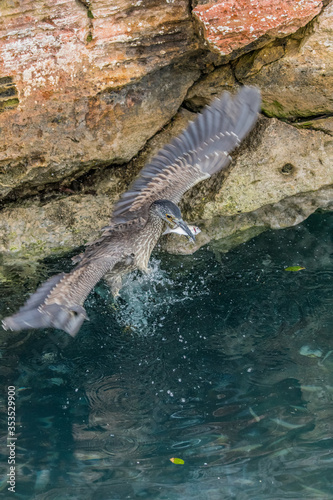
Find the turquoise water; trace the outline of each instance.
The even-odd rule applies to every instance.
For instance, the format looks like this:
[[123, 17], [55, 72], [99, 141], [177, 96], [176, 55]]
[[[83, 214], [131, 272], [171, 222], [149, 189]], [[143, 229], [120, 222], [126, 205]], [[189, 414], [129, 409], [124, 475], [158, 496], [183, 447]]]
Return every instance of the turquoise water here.
[[[87, 308], [90, 318], [74, 341], [61, 331], [38, 331], [15, 334], [2, 333], [1, 361], [2, 397], [8, 385], [16, 387], [17, 442], [16, 447], [16, 494], [9, 493], [4, 480], [1, 494], [3, 498], [65, 499], [111, 499], [204, 500], [333, 499], [333, 244], [333, 213], [314, 215], [297, 227], [279, 231], [269, 231], [225, 254], [215, 253], [213, 247], [205, 247], [192, 256], [176, 257], [154, 254], [150, 276], [133, 275], [128, 277], [118, 304], [114, 305], [105, 286], [101, 282], [88, 299]], [[16, 292], [7, 284], [2, 286], [2, 315], [12, 312], [36, 286], [33, 277], [18, 281]], [[68, 259], [45, 262], [40, 270], [43, 278], [70, 267]], [[1, 472], [6, 476], [8, 450], [2, 448]], [[297, 265], [306, 269], [296, 272], [285, 272], [284, 267]], [[2, 445], [6, 442], [7, 426], [2, 420]], [[171, 463], [173, 457], [184, 459], [183, 466]]]

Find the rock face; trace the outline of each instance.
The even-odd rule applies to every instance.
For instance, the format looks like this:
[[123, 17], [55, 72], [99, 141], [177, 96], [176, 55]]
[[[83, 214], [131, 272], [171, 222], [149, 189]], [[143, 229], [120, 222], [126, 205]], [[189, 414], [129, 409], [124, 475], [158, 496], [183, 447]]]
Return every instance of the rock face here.
[[[267, 115], [285, 119], [299, 120], [310, 119], [305, 121], [304, 126], [329, 132], [332, 128], [333, 98], [333, 3], [330, 3], [323, 11], [317, 20], [304, 29], [283, 40], [274, 40], [263, 47], [239, 58], [232, 64], [222, 66], [209, 74], [192, 86], [187, 95], [187, 106], [194, 110], [201, 105], [207, 104], [213, 96], [226, 89], [232, 88], [236, 82], [260, 87], [263, 98], [263, 110]], [[312, 118], [327, 120], [327, 122], [308, 122]], [[303, 123], [296, 123], [298, 127]]]
[[[225, 251], [269, 228], [278, 229], [298, 224], [319, 208], [333, 210], [333, 140], [324, 133], [310, 130], [301, 130], [275, 119], [261, 118], [256, 128], [236, 156], [232, 169], [220, 188], [219, 178], [211, 179], [202, 184], [199, 192], [187, 193], [183, 200], [183, 210], [187, 219], [197, 221], [202, 231], [197, 237], [196, 246], [192, 247], [173, 235], [162, 240], [162, 247], [169, 252], [189, 253], [212, 240], [221, 240], [213, 246]], [[209, 182], [215, 183], [215, 195], [211, 197], [212, 189]]]
[[239, 61], [239, 68], [243, 67], [243, 71], [238, 71], [239, 82], [259, 85], [263, 90], [263, 108], [268, 115], [283, 118], [300, 118], [327, 115], [332, 115], [333, 111], [333, 4], [331, 3], [323, 12], [313, 25], [312, 30], [299, 45], [294, 38], [284, 46], [285, 57], [281, 58], [273, 64], [262, 64], [255, 69], [256, 59], [263, 58], [263, 54], [259, 52], [255, 56], [252, 63], [246, 65], [244, 59]]
[[[100, 228], [108, 224], [113, 204], [119, 197], [133, 177], [158, 150], [181, 132], [195, 115], [183, 109], [163, 132], [152, 139], [140, 156], [130, 163], [127, 169], [123, 167], [106, 169], [102, 174], [97, 174], [85, 184], [82, 192], [73, 193], [65, 191], [55, 197], [51, 194], [49, 198], [41, 200], [37, 197], [24, 200], [18, 207], [15, 203], [9, 204], [1, 211], [2, 217], [0, 221], [0, 253], [11, 255], [24, 255], [32, 259], [44, 257], [50, 253], [62, 253], [84, 244], [98, 237]], [[89, 194], [92, 185], [94, 189], [94, 194]]]
[[182, 200], [182, 209], [188, 221], [198, 223], [203, 230], [193, 248], [181, 238], [171, 235], [161, 239], [161, 246], [169, 251], [189, 253], [209, 241], [224, 238], [216, 247], [225, 250], [269, 227], [283, 227], [298, 223], [318, 208], [331, 209], [333, 178], [332, 120], [333, 110], [333, 2], [310, 0], [250, 1], [196, 1], [192, 13], [188, 1], [141, 0], [137, 2], [126, 0], [109, 1], [27, 0], [23, 2], [4, 0], [0, 5], [0, 199], [3, 203], [0, 222], [0, 251], [4, 256], [34, 259], [69, 250], [95, 238], [99, 228], [107, 223], [113, 204], [145, 163], [165, 144], [178, 134], [203, 106], [224, 90], [234, 92], [240, 83], [261, 87], [265, 115], [247, 141], [234, 156], [229, 175], [217, 175], [194, 188]]
[[205, 39], [211, 47], [230, 59], [264, 45], [271, 40], [284, 37], [293, 33], [313, 19], [322, 9], [322, 2], [317, 0], [296, 1], [292, 0], [223, 0], [213, 0], [209, 2], [200, 2], [194, 9], [194, 14], [202, 25]]
[[94, 0], [89, 9], [81, 2], [59, 0], [51, 1], [28, 0], [0, 3], [0, 85], [1, 105], [0, 124], [2, 135], [0, 158], [0, 199], [8, 195], [17, 186], [27, 191], [34, 187], [77, 176], [97, 165], [127, 162], [144, 146], [145, 142], [170, 120], [181, 104], [188, 88], [199, 75], [198, 69], [177, 67], [173, 63], [180, 60], [183, 53], [190, 54], [196, 47], [188, 4], [185, 0], [179, 0], [176, 4], [154, 1], [143, 2]]
[[236, 213], [252, 212], [263, 206], [277, 203], [298, 193], [303, 193], [315, 191], [323, 187], [333, 185], [333, 142], [324, 133], [307, 130], [299, 130], [289, 125], [274, 119], [263, 118], [257, 127], [256, 134], [250, 143], [240, 151], [233, 169], [225, 181], [221, 190], [215, 196], [214, 202], [205, 204], [203, 218], [208, 219], [218, 214], [225, 215], [232, 215]]

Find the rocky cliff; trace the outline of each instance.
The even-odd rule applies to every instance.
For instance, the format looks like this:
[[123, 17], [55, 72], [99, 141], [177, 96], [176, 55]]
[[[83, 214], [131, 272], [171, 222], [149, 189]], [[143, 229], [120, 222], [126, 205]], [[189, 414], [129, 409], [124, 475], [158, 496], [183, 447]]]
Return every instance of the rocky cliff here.
[[269, 227], [279, 228], [298, 223], [318, 208], [333, 209], [333, 3], [314, 0], [205, 0], [190, 2], [183, 0], [90, 0], [4, 0], [0, 5], [0, 199], [2, 204], [0, 224], [0, 251], [5, 258], [40, 258], [53, 252], [63, 252], [83, 244], [97, 236], [99, 228], [107, 223], [113, 204], [144, 164], [162, 146], [181, 131], [201, 108], [224, 90], [233, 91], [240, 83], [260, 87], [263, 98], [263, 114], [255, 130], [235, 155], [228, 176], [219, 175], [197, 186], [184, 197], [182, 208], [188, 221], [197, 222], [203, 229], [194, 248], [173, 236], [163, 237], [161, 245], [171, 251], [189, 252], [212, 239], [217, 249], [223, 251]]

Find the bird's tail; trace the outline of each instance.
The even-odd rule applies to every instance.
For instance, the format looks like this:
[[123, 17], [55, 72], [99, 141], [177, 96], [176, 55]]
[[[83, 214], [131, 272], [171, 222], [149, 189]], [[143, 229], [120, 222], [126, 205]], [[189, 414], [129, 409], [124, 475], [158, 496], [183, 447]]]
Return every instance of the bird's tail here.
[[85, 319], [88, 319], [84, 308], [78, 304], [71, 304], [67, 301], [63, 301], [59, 300], [51, 302], [47, 300], [58, 285], [70, 275], [62, 273], [51, 278], [41, 285], [16, 314], [3, 319], [2, 325], [5, 330], [19, 331], [24, 329], [45, 328], [49, 327], [61, 329], [65, 331], [74, 337], [76, 335]]

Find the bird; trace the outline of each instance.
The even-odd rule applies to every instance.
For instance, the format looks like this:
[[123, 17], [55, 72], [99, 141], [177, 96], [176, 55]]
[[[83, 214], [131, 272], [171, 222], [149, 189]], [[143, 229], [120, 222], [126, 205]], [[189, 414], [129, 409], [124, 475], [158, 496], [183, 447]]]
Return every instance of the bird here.
[[122, 285], [122, 279], [124, 275], [134, 270], [148, 271], [149, 258], [166, 225], [174, 229], [179, 228], [181, 234], [185, 234], [193, 241], [195, 237], [183, 219], [178, 205], [184, 193], [193, 186], [228, 166], [231, 160], [230, 153], [236, 148], [255, 125], [260, 110], [261, 100], [259, 90], [254, 87], [242, 86], [235, 96], [227, 92], [214, 99], [181, 134], [160, 150], [142, 170], [139, 176], [114, 206], [109, 225], [103, 228], [100, 238], [87, 246], [85, 252], [76, 258], [77, 266], [69, 273], [61, 273], [50, 278], [37, 289], [16, 313], [2, 320], [2, 325], [5, 330], [19, 331], [24, 329], [51, 328], [60, 329], [75, 337], [87, 316], [83, 305], [90, 292], [102, 278], [106, 280], [114, 297], [118, 295]]

